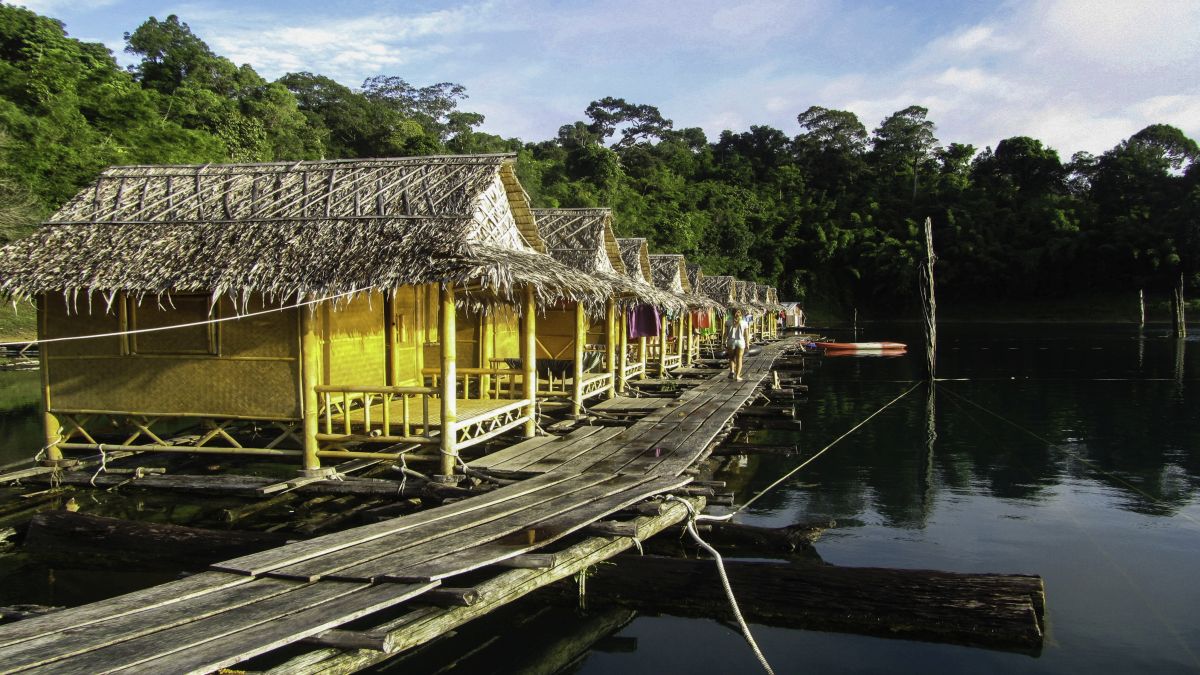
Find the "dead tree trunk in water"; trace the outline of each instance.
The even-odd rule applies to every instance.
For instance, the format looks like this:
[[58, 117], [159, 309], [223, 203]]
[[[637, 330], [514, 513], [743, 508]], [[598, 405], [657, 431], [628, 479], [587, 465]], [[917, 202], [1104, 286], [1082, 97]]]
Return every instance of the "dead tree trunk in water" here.
[[1182, 338], [1187, 336], [1186, 323], [1186, 310], [1184, 292], [1184, 274], [1180, 273], [1172, 296], [1173, 324], [1173, 336]]
[[926, 259], [921, 271], [922, 299], [924, 318], [926, 345], [926, 361], [928, 378], [932, 382], [936, 377], [936, 349], [937, 345], [936, 324], [936, 303], [934, 287], [934, 266], [936, 259], [933, 247], [933, 240], [931, 219], [927, 217], [924, 224]]
[[[774, 626], [843, 632], [1033, 652], [1041, 649], [1044, 629], [1044, 589], [1041, 577], [1020, 575], [968, 574], [923, 570], [848, 567], [792, 562], [756, 562], [725, 560], [726, 573], [746, 620]], [[688, 616], [732, 618], [728, 602], [713, 560], [624, 555], [611, 559], [616, 564], [596, 567], [586, 580], [587, 601], [590, 607], [627, 606], [643, 611]], [[545, 592], [562, 594], [565, 601], [578, 601], [577, 588], [560, 584]]]

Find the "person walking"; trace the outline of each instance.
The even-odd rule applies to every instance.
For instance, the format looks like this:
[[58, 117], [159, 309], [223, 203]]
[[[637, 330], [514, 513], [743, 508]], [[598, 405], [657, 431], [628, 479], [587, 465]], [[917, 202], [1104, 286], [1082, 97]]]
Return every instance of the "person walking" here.
[[748, 321], [742, 310], [736, 309], [732, 318], [727, 324], [726, 345], [729, 359], [730, 375], [738, 381], [742, 380], [742, 372], [744, 356], [747, 345], [748, 327]]

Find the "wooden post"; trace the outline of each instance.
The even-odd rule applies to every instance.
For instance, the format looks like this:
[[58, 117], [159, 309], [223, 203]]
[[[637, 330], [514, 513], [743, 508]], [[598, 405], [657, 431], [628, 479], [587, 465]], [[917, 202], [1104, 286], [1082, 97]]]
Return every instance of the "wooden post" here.
[[932, 382], [936, 377], [936, 351], [937, 345], [936, 322], [936, 303], [934, 285], [934, 266], [936, 259], [933, 247], [932, 224], [930, 218], [926, 218], [924, 225], [925, 242], [927, 255], [925, 263], [922, 269], [921, 279], [924, 292], [922, 296], [924, 315], [926, 346], [926, 361], [928, 378]]
[[[385, 381], [388, 386], [397, 386], [397, 365], [396, 342], [398, 338], [398, 330], [396, 321], [395, 300], [393, 293], [385, 293], [383, 307], [385, 322]], [[385, 434], [390, 431], [385, 429]]]
[[303, 473], [310, 475], [318, 474], [321, 470], [320, 460], [317, 454], [319, 445], [316, 437], [319, 431], [319, 405], [317, 387], [320, 381], [321, 347], [317, 332], [317, 312], [322, 308], [328, 307], [328, 303], [320, 303], [298, 308], [300, 324], [301, 344], [301, 369], [303, 444]]
[[1139, 318], [1139, 329], [1145, 326], [1145, 310], [1144, 289], [1139, 289], [1138, 292]]
[[[48, 462], [61, 462], [63, 456], [58, 444], [61, 440], [61, 424], [55, 415], [51, 413], [51, 398], [49, 368], [49, 356], [50, 346], [46, 344], [38, 344], [39, 352], [41, 387], [41, 405], [42, 419], [45, 443], [45, 455], [44, 459]], [[38, 318], [38, 340], [47, 339], [48, 309], [47, 297], [44, 293], [39, 299], [37, 306]]]
[[[680, 359], [682, 365], [684, 354], [684, 341], [686, 336], [684, 331], [685, 323], [685, 316], [681, 315], [676, 321], [676, 354]], [[686, 311], [684, 314], [688, 314]]]
[[671, 319], [666, 317], [666, 315], [662, 315], [661, 321], [659, 324], [659, 377], [667, 377], [667, 329], [671, 324]]
[[628, 316], [626, 311], [622, 311], [619, 320], [619, 346], [617, 354], [617, 391], [623, 393], [626, 389], [627, 381], [626, 374], [626, 370], [628, 359]]
[[441, 457], [440, 470], [442, 476], [452, 476], [456, 467], [457, 450], [456, 433], [457, 414], [456, 367], [456, 320], [455, 289], [452, 282], [447, 282], [440, 288], [440, 324], [441, 356], [440, 379], [440, 410], [441, 424], [440, 447]]
[[611, 384], [606, 397], [610, 399], [614, 397], [617, 380], [616, 337], [616, 307], [614, 299], [609, 298], [606, 303], [605, 347], [606, 351], [606, 369], [610, 375]]
[[[494, 310], [490, 313], [485, 310], [481, 311], [478, 319], [480, 323], [480, 345], [479, 349], [480, 367], [486, 369], [491, 368], [491, 361], [494, 355], [494, 324], [496, 316]], [[480, 378], [480, 399], [490, 399], [490, 390], [492, 383], [491, 375], [483, 374]]]
[[644, 379], [648, 361], [648, 357], [647, 338], [643, 336], [639, 338], [638, 346], [639, 352], [639, 361], [641, 365], [641, 373], [640, 377]]
[[537, 391], [536, 360], [536, 305], [534, 293], [532, 286], [526, 286], [523, 291], [523, 299], [522, 312], [520, 323], [520, 354], [523, 372], [523, 396], [529, 403], [529, 419], [525, 422], [524, 433], [525, 438], [532, 438], [536, 435], [537, 427], [537, 407], [536, 403]]
[[682, 350], [683, 357], [681, 365], [688, 366], [692, 363], [693, 356], [692, 354], [694, 339], [693, 314], [689, 311], [686, 316], [685, 338], [686, 342]]
[[1184, 276], [1182, 272], [1178, 276], [1177, 283], [1173, 295], [1173, 336], [1183, 338], [1187, 337], [1186, 318], [1186, 309], [1184, 293]]
[[575, 323], [574, 332], [573, 379], [571, 391], [571, 417], [579, 417], [582, 408], [585, 348], [588, 329], [588, 321], [582, 302], [576, 302], [574, 311]]

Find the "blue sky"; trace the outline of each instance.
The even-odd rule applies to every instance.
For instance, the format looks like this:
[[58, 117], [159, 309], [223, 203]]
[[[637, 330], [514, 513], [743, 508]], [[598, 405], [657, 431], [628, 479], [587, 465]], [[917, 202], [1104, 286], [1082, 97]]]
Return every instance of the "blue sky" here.
[[588, 102], [609, 95], [656, 106], [679, 127], [701, 126], [712, 140], [724, 129], [744, 131], [752, 124], [770, 124], [792, 135], [800, 131], [794, 117], [811, 105], [853, 110], [870, 130], [889, 114], [914, 103], [928, 107], [940, 139], [990, 147], [1008, 136], [1029, 135], [1048, 143], [1066, 159], [1077, 149], [1100, 153], [1152, 122], [1170, 123], [1200, 139], [1200, 6], [1196, 0], [1011, 0], [1007, 2], [784, 0], [725, 1], [695, 0], [464, 0], [460, 2], [340, 0], [159, 2], [138, 0], [17, 0], [20, 4], [63, 21], [72, 37], [105, 43], [125, 62], [122, 35], [149, 17], [176, 14], [217, 52], [272, 79], [290, 71], [310, 70], [353, 86], [376, 74], [398, 75], [417, 85], [448, 81], [464, 84], [470, 97], [461, 107], [486, 115], [485, 131], [530, 140], [550, 139], [560, 125], [581, 119]]

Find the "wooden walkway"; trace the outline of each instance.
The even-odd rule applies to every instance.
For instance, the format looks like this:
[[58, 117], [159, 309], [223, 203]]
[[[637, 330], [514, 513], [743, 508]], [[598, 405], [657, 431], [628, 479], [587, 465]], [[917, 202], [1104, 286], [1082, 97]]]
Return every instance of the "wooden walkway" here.
[[469, 466], [501, 475], [525, 476], [550, 472], [594, 472], [616, 474], [677, 476], [694, 463], [720, 431], [753, 396], [785, 343], [774, 343], [757, 356], [745, 359], [743, 381], [733, 380], [725, 369], [709, 369], [710, 377], [703, 384], [683, 392], [678, 398], [612, 399], [610, 409], [598, 404], [594, 409], [632, 410], [642, 402], [649, 414], [625, 429], [610, 427], [581, 427], [562, 437], [540, 437], [528, 440], [470, 462]]
[[[531, 477], [474, 497], [414, 514], [319, 537], [212, 565], [210, 570], [180, 581], [0, 627], [0, 673], [206, 673], [223, 668], [405, 602], [448, 593], [470, 606], [461, 589], [439, 590], [446, 579], [524, 556], [646, 499], [683, 488], [691, 479], [683, 474], [752, 395], [785, 344], [777, 343], [746, 363], [746, 381], [736, 383], [723, 372], [627, 428], [585, 427], [565, 436], [535, 438], [473, 462], [472, 466]], [[617, 545], [612, 537], [587, 539], [569, 566], [552, 561], [545, 573], [514, 569], [513, 587], [496, 588], [478, 611], [502, 604], [628, 547], [634, 539]], [[476, 616], [466, 609], [415, 609], [405, 624], [388, 628], [396, 635], [375, 656], [355, 657], [354, 664], [385, 658], [384, 651], [410, 645]], [[683, 508], [675, 504], [670, 516], [660, 515], [631, 522], [637, 537], [648, 536], [685, 516]]]

